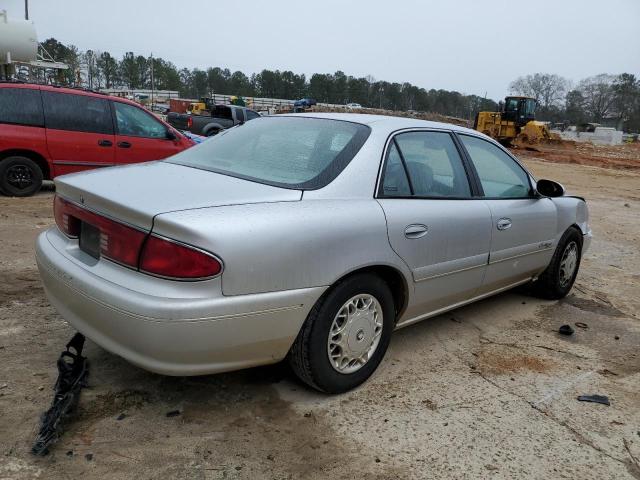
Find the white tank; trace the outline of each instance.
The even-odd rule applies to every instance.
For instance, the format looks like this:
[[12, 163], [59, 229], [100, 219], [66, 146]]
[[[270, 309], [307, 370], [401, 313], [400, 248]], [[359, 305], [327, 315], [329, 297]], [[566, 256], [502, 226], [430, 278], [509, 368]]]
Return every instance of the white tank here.
[[36, 60], [38, 44], [35, 27], [32, 21], [15, 19], [8, 19], [6, 12], [4, 10], [0, 12], [0, 64], [4, 64], [18, 61], [21, 62], [28, 62]]

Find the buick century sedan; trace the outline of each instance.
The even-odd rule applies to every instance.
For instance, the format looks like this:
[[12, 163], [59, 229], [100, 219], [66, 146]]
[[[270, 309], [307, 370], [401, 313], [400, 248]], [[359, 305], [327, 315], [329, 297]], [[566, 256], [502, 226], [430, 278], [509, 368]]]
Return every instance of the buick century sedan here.
[[234, 128], [165, 160], [64, 176], [56, 179], [55, 226], [38, 236], [37, 262], [49, 301], [71, 325], [104, 348], [147, 370], [169, 375], [201, 375], [288, 360], [299, 378], [313, 388], [330, 393], [344, 392], [364, 382], [380, 364], [394, 330], [528, 282], [543, 298], [560, 299], [570, 291], [591, 238], [586, 202], [581, 198], [567, 195], [560, 183], [536, 179], [502, 146], [480, 133], [456, 126], [411, 119], [369, 115], [317, 113], [263, 117]]

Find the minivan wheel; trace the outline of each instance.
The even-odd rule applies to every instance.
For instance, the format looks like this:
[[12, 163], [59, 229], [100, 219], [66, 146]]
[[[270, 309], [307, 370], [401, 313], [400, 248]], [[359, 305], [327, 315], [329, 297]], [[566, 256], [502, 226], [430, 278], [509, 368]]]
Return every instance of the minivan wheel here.
[[289, 353], [289, 360], [295, 374], [304, 382], [314, 388], [327, 393], [341, 393], [356, 387], [368, 379], [378, 366], [388, 347], [395, 322], [393, 296], [387, 284], [375, 274], [357, 274], [339, 283], [318, 301], [310, 312]]
[[576, 279], [580, 264], [582, 248], [582, 235], [576, 228], [572, 227], [565, 232], [560, 240], [549, 265], [539, 278], [533, 285], [534, 292], [539, 296], [546, 299], [559, 299], [565, 297], [571, 289]]
[[32, 160], [26, 157], [18, 156], [12, 156], [0, 161], [0, 191], [4, 194], [9, 196], [22, 197], [30, 196], [39, 191], [42, 185], [43, 178], [43, 174], [39, 166]]

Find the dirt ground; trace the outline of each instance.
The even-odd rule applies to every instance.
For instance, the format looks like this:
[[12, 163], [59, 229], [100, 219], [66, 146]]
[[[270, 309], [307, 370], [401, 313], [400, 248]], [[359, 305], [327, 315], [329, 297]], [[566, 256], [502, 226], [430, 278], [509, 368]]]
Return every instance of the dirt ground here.
[[[537, 176], [559, 180], [571, 193], [588, 197], [594, 238], [572, 293], [563, 301], [542, 301], [519, 292], [509, 292], [398, 331], [380, 368], [364, 386], [346, 394], [332, 397], [315, 393], [300, 385], [283, 365], [212, 376], [175, 379], [148, 373], [88, 342], [86, 353], [91, 363], [90, 387], [82, 392], [79, 408], [63, 436], [46, 458], [33, 458], [29, 451], [40, 413], [47, 408], [56, 376], [55, 360], [73, 331], [47, 303], [35, 268], [33, 245], [36, 235], [52, 223], [50, 190], [28, 199], [0, 198], [0, 478], [23, 479], [43, 478], [238, 479], [554, 478], [640, 479], [640, 171], [600, 168], [528, 158], [525, 162]], [[578, 394], [609, 395], [611, 406], [576, 401]], [[562, 338], [556, 332], [560, 324], [574, 324], [575, 336]], [[587, 329], [575, 327], [575, 322], [585, 322]], [[166, 417], [174, 409], [181, 414]]]

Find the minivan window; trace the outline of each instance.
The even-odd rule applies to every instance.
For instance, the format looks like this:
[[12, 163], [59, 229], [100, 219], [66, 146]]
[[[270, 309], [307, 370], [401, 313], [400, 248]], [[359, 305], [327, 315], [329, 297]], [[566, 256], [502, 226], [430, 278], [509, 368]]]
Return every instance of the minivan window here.
[[260, 115], [258, 113], [251, 110], [246, 110], [247, 121], [248, 120], [250, 120], [255, 119], [260, 117]]
[[496, 198], [519, 198], [528, 197], [531, 191], [528, 174], [524, 170], [516, 161], [494, 144], [477, 137], [466, 135], [460, 135], [459, 137], [464, 145], [477, 172], [485, 196]]
[[471, 194], [468, 180], [461, 158], [450, 134], [446, 132], [423, 131], [398, 134], [395, 139], [407, 169], [414, 195], [420, 197], [469, 198]]
[[245, 121], [243, 109], [236, 109], [236, 118], [238, 122], [243, 122]]
[[28, 126], [34, 126], [43, 127], [44, 121], [40, 91], [36, 89], [16, 88], [0, 88], [0, 123], [4, 123]]
[[91, 133], [113, 134], [113, 125], [108, 100], [85, 95], [80, 95], [43, 91], [43, 101], [45, 117], [45, 124], [48, 129], [67, 130]]
[[133, 136], [151, 138], [166, 138], [167, 130], [163, 124], [153, 118], [152, 115], [146, 112], [141, 108], [120, 102], [114, 102], [114, 106], [116, 117], [117, 131], [119, 135]]
[[366, 125], [345, 121], [304, 117], [273, 116], [257, 119], [226, 131], [171, 158], [168, 162], [189, 166], [271, 185], [299, 189], [313, 189], [322, 188], [338, 176], [360, 149], [370, 134], [370, 128]]

